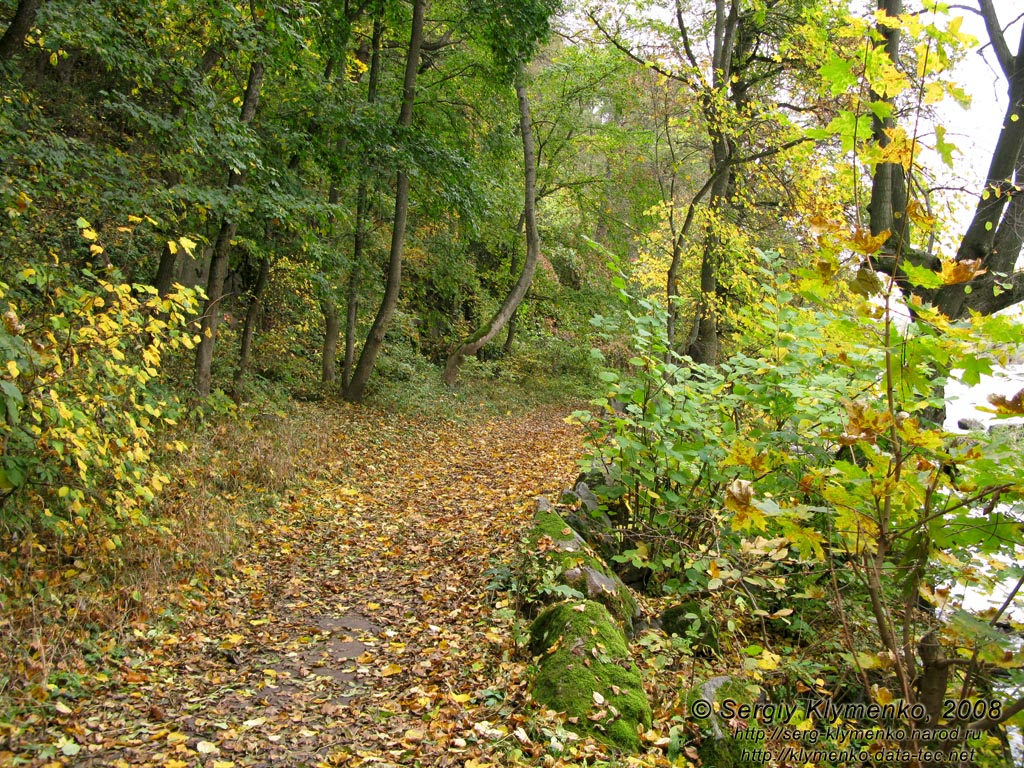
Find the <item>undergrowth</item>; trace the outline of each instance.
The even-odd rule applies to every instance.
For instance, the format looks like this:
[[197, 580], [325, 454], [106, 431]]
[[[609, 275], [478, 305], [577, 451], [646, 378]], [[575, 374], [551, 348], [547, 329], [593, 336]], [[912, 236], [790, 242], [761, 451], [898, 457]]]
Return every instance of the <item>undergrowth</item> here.
[[204, 424], [192, 421], [193, 433], [178, 435], [188, 445], [184, 451], [165, 454], [157, 459], [171, 479], [147, 511], [149, 524], [126, 527], [102, 542], [83, 537], [73, 541], [45, 531], [0, 530], [0, 637], [0, 727], [20, 710], [29, 710], [48, 699], [52, 691], [72, 685], [78, 675], [97, 673], [96, 662], [115, 663], [118, 643], [143, 622], [187, 609], [180, 597], [182, 586], [199, 583], [215, 572], [230, 568], [234, 554], [245, 543], [250, 526], [306, 467], [298, 465], [304, 450], [316, 450], [318, 411], [247, 409]]

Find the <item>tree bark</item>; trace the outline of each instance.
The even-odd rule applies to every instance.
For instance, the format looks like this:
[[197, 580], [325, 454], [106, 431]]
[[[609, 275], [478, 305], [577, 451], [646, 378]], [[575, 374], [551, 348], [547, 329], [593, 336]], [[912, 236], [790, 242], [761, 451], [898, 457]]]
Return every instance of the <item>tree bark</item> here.
[[[987, 315], [1021, 300], [1015, 290], [996, 297], [993, 290], [995, 281], [1012, 273], [1020, 251], [1020, 233], [1013, 231], [1015, 220], [1022, 215], [1019, 201], [1024, 193], [1017, 185], [1021, 180], [1019, 172], [1024, 146], [1024, 28], [1021, 33], [1016, 56], [1010, 55], [989, 0], [980, 0], [985, 17], [989, 35], [1008, 80], [1008, 103], [1004, 119], [988, 171], [984, 191], [979, 200], [973, 218], [960, 244], [956, 257], [957, 261], [979, 259], [987, 273], [972, 281], [970, 297], [965, 290], [966, 284], [944, 286], [938, 290], [935, 305], [950, 318], [959, 318], [970, 308]], [[1000, 248], [995, 247], [1001, 236]]]
[[[153, 284], [157, 289], [160, 296], [167, 296], [172, 290], [177, 261], [177, 251], [171, 249], [169, 244], [165, 243], [161, 254]], [[215, 45], [211, 44], [204, 54], [199, 64], [196, 68], [196, 74], [199, 79], [204, 78], [213, 68], [221, 56], [221, 50]], [[168, 170], [164, 175], [164, 183], [169, 190], [181, 182], [180, 174]], [[186, 100], [182, 97], [177, 103], [171, 113], [171, 117], [175, 121], [180, 120], [184, 113]]]
[[22, 49], [26, 35], [31, 29], [43, 0], [20, 0], [17, 7], [13, 18], [0, 40], [0, 61], [8, 61]]
[[731, 178], [729, 167], [734, 153], [734, 141], [726, 132], [724, 117], [718, 113], [715, 95], [730, 88], [733, 60], [740, 20], [737, 0], [733, 0], [728, 9], [724, 0], [716, 0], [712, 66], [712, 86], [701, 94], [702, 109], [709, 128], [711, 147], [709, 208], [712, 220], [706, 228], [700, 278], [700, 295], [686, 353], [697, 363], [713, 365], [717, 362], [720, 346], [718, 316], [718, 275], [722, 260], [722, 243], [720, 234], [715, 232], [717, 223], [728, 203]]
[[[207, 289], [207, 299], [201, 319], [200, 342], [197, 348], [194, 384], [198, 395], [205, 397], [210, 394], [213, 357], [217, 326], [220, 318], [220, 304], [224, 297], [223, 289], [228, 267], [232, 240], [238, 228], [237, 214], [224, 215], [215, 243], [211, 260]], [[266, 65], [259, 61], [252, 61], [240, 116], [241, 124], [248, 124], [253, 121], [258, 104]], [[245, 178], [245, 170], [230, 170], [227, 185], [229, 192], [242, 185]]]
[[527, 251], [522, 270], [517, 281], [501, 306], [489, 322], [469, 339], [463, 343], [448, 357], [442, 379], [447, 386], [454, 385], [460, 367], [466, 355], [474, 354], [495, 337], [511, 318], [529, 289], [535, 272], [540, 250], [540, 241], [536, 218], [536, 163], [530, 110], [526, 87], [525, 65], [519, 64], [516, 74], [515, 87], [519, 109], [524, 161], [524, 217]]
[[[256, 282], [249, 297], [249, 305], [246, 309], [246, 322], [242, 329], [242, 342], [239, 352], [239, 364], [234, 373], [234, 387], [238, 388], [249, 372], [249, 362], [252, 357], [253, 341], [256, 336], [256, 326], [262, 306], [263, 298], [267, 285], [270, 281], [270, 257], [268, 253], [260, 259]], [[273, 238], [273, 225], [268, 221], [263, 229], [263, 241], [264, 247], [269, 248], [270, 242]]]
[[322, 383], [326, 385], [335, 383], [336, 378], [336, 364], [337, 346], [340, 333], [340, 327], [339, 314], [335, 302], [329, 298], [324, 298], [320, 304], [325, 321], [325, 331], [322, 352]]
[[[368, 380], [383, 342], [386, 332], [397, 306], [401, 282], [404, 239], [409, 207], [409, 176], [407, 171], [401, 170], [397, 173], [394, 218], [386, 284], [381, 303], [351, 378], [344, 391], [344, 398], [350, 402], [358, 402], [362, 400]], [[407, 129], [411, 124], [416, 91], [416, 82], [423, 39], [425, 0], [414, 0], [412, 24], [403, 85], [403, 99], [398, 124], [401, 129]]]
[[[906, 176], [903, 167], [896, 163], [880, 163], [876, 168], [872, 183], [871, 196], [868, 211], [870, 233], [875, 236], [888, 231], [890, 236], [886, 243], [887, 251], [894, 254], [902, 251], [907, 239], [909, 222], [906, 216], [907, 200]], [[893, 64], [899, 64], [900, 30], [879, 23], [876, 28], [881, 37], [878, 47], [884, 47]], [[881, 118], [875, 115], [872, 120], [873, 138], [882, 148], [891, 142], [887, 131], [895, 127], [895, 120], [892, 116]], [[889, 16], [897, 16], [903, 12], [903, 0], [878, 0], [877, 7]], [[872, 101], [884, 101], [895, 107], [892, 100], [871, 92]]]
[[269, 255], [261, 258], [257, 280], [253, 288], [246, 314], [241, 341], [239, 358], [234, 379], [236, 390], [241, 384], [248, 371], [255, 333], [255, 329], [262, 307], [262, 299], [269, 281], [271, 262]]
[[[343, 392], [349, 385], [355, 360], [355, 344], [360, 296], [359, 292], [364, 268], [364, 251], [367, 234], [367, 219], [369, 215], [368, 180], [364, 169], [360, 169], [357, 192], [352, 261], [347, 280], [346, 305], [345, 340], [341, 387]], [[374, 17], [371, 41], [367, 104], [372, 105], [376, 103], [381, 67], [381, 48], [384, 28], [380, 11]], [[337, 335], [330, 343], [330, 350], [336, 350], [340, 327], [335, 317], [335, 322], [327, 324], [326, 331]], [[329, 341], [325, 338], [325, 351]]]

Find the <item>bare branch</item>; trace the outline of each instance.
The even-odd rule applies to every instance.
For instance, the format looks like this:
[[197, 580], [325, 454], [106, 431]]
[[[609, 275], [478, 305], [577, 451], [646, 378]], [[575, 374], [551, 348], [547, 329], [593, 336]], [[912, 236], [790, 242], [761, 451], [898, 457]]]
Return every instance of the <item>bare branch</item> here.
[[988, 35], [1001, 68], [1008, 79], [1012, 78], [1015, 67], [1014, 57], [1010, 50], [999, 22], [992, 0], [978, 0], [979, 10], [985, 24]]

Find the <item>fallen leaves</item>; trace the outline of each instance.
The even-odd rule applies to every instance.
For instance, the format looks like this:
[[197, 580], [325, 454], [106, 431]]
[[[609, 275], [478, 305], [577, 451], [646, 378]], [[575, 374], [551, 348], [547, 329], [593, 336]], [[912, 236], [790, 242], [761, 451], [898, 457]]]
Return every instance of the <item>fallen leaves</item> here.
[[52, 709], [58, 719], [21, 734], [26, 756], [49, 749], [56, 766], [228, 766], [507, 765], [507, 749], [541, 755], [546, 747], [529, 737], [526, 659], [518, 658], [510, 630], [515, 613], [506, 605], [497, 610], [484, 573], [496, 562], [510, 561], [537, 493], [555, 493], [572, 481], [580, 432], [553, 414], [462, 423], [425, 422], [362, 409], [330, 413], [329, 434], [295, 462], [315, 469], [248, 528], [250, 543], [237, 561], [210, 580], [177, 584], [150, 613], [170, 618], [139, 624], [109, 678], [86, 681], [76, 700], [58, 699]]

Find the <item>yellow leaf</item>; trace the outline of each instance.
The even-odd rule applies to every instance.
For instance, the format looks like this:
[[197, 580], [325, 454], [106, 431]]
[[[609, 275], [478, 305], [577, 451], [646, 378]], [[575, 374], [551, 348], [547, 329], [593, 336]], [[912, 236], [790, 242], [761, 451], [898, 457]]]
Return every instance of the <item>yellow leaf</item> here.
[[885, 687], [879, 686], [875, 692], [875, 697], [878, 703], [883, 705], [890, 704], [894, 698], [891, 692]]
[[86, 239], [91, 241], [96, 240], [98, 236], [95, 230], [90, 227], [87, 227], [83, 229], [82, 228], [81, 233], [82, 237]]
[[394, 663], [391, 663], [382, 669], [381, 674], [382, 677], [388, 677], [393, 676], [399, 674], [403, 671], [402, 667]]
[[876, 235], [871, 235], [869, 231], [861, 228], [857, 228], [852, 237], [848, 239], [848, 243], [851, 249], [860, 253], [868, 255], [876, 253], [885, 243], [891, 235], [890, 231], [886, 230]]
[[187, 253], [191, 256], [197, 244], [196, 242], [187, 237], [182, 236], [178, 241]]
[[178, 250], [178, 245], [172, 240], [167, 240], [166, 243], [169, 252], [173, 255], [177, 254]]
[[982, 268], [982, 260], [980, 259], [968, 259], [956, 261], [947, 261], [942, 263], [942, 277], [944, 285], [953, 285], [968, 282], [988, 271]]
[[7, 369], [12, 379], [18, 377], [20, 373], [20, 370], [15, 360], [8, 360], [7, 365]]
[[781, 657], [772, 653], [766, 649], [762, 653], [757, 662], [758, 669], [766, 670], [773, 670], [778, 667]]

